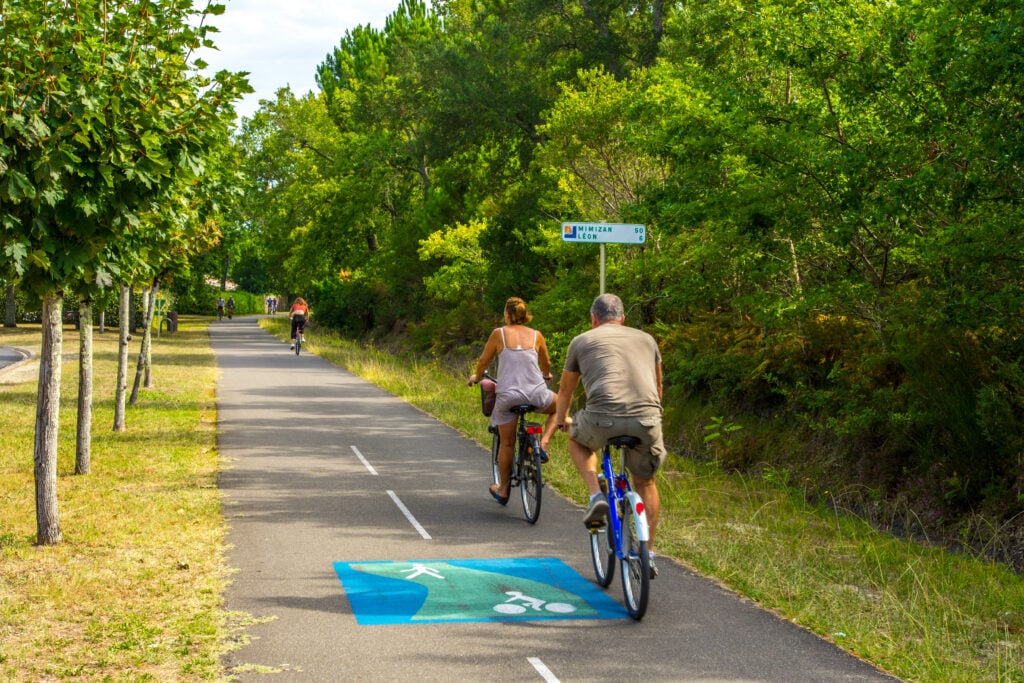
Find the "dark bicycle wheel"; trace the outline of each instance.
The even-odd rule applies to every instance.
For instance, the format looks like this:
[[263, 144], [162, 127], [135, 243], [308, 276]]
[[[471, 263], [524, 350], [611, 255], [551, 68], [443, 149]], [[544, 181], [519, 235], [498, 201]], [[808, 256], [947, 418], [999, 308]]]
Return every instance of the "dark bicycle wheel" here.
[[494, 425], [489, 425], [488, 431], [492, 433], [491, 460], [491, 467], [492, 481], [496, 486], [500, 486], [499, 450], [500, 448], [500, 438], [498, 430]]
[[[606, 517], [604, 525], [590, 529], [590, 542], [593, 565], [597, 582], [600, 586], [605, 587], [609, 586], [615, 575], [615, 554], [609, 519]], [[607, 481], [601, 476], [600, 481], [602, 492], [607, 495], [608, 491]]]
[[638, 541], [637, 528], [637, 519], [635, 511], [627, 500], [623, 506], [621, 523], [622, 529], [622, 543], [623, 557], [621, 561], [621, 578], [627, 610], [632, 618], [636, 620], [642, 619], [646, 611], [648, 602], [650, 577], [650, 562], [648, 541]]
[[540, 513], [542, 489], [543, 487], [539, 443], [535, 435], [528, 435], [524, 443], [520, 443], [519, 454], [519, 482], [524, 515], [527, 521], [532, 524], [536, 523]]
[[302, 342], [301, 335], [297, 335], [295, 339], [294, 349], [297, 357], [300, 353], [301, 347]]

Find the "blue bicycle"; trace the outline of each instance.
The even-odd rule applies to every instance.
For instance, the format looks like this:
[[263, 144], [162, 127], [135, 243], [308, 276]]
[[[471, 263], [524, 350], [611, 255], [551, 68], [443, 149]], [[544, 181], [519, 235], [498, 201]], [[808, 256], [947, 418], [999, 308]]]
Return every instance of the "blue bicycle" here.
[[[609, 439], [604, 448], [599, 479], [601, 490], [608, 496], [609, 512], [604, 524], [589, 529], [592, 558], [598, 585], [607, 588], [614, 576], [616, 559], [621, 566], [621, 578], [625, 602], [629, 615], [636, 620], [642, 619], [647, 609], [650, 583], [649, 529], [643, 500], [631, 487], [625, 464], [627, 450], [640, 444], [640, 439], [630, 436], [617, 436]], [[611, 448], [619, 450], [618, 469], [613, 468]]]

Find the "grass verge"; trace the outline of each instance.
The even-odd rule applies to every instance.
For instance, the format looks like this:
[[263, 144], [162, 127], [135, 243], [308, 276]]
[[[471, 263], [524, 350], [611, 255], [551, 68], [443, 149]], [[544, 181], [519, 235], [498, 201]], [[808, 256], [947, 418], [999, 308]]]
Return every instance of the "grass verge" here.
[[[726, 475], [715, 467], [672, 456], [658, 479], [663, 508], [658, 535], [658, 555], [670, 556], [903, 679], [910, 681], [1024, 681], [1024, 579], [1004, 566], [894, 538], [824, 504], [812, 507], [784, 483]], [[489, 448], [490, 439], [479, 411], [478, 390], [465, 387], [465, 378], [442, 370], [439, 363], [416, 361], [361, 347], [319, 329], [309, 335], [308, 349], [405, 399]], [[567, 455], [563, 438], [552, 441], [551, 462], [544, 470], [547, 484], [582, 505], [586, 493]], [[288, 333], [285, 320], [262, 322], [272, 332], [284, 339]]]
[[[153, 343], [153, 389], [142, 390], [138, 404], [127, 408], [127, 432], [112, 432], [117, 343], [117, 330], [94, 335], [94, 412], [90, 475], [74, 476], [78, 334], [65, 326], [58, 464], [58, 508], [64, 542], [50, 547], [36, 546], [33, 456], [36, 379], [0, 386], [0, 571], [0, 678], [9, 681], [75, 680], [143, 681], [214, 680], [220, 676], [219, 655], [227, 637], [221, 603], [226, 577], [223, 555], [225, 531], [216, 484], [217, 467], [214, 388], [217, 373], [206, 330], [207, 321], [182, 318], [180, 330]], [[39, 350], [40, 326], [24, 325], [0, 331], [0, 344]], [[133, 374], [138, 344], [133, 342], [130, 367]]]

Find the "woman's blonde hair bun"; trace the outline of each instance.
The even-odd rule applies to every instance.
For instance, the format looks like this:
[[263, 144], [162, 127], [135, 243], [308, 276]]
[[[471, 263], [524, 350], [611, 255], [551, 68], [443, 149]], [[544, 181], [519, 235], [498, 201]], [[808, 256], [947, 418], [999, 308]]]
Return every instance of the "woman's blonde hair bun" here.
[[532, 315], [528, 310], [526, 302], [521, 297], [511, 297], [506, 301], [505, 308], [505, 313], [507, 314], [510, 324], [525, 324], [532, 319]]

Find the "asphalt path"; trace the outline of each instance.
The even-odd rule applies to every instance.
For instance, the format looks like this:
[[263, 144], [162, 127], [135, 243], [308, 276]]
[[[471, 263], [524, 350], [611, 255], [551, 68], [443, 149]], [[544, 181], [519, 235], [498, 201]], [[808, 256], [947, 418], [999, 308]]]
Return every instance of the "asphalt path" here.
[[[228, 562], [234, 571], [226, 597], [226, 610], [252, 615], [247, 642], [226, 656], [224, 664], [242, 681], [593, 681], [618, 680], [681, 681], [889, 681], [896, 680], [818, 637], [673, 562], [659, 557], [660, 576], [652, 582], [651, 605], [641, 623], [628, 618], [489, 621], [361, 625], [333, 563], [556, 557], [592, 583], [593, 573], [581, 508], [546, 488], [539, 523], [527, 525], [516, 497], [503, 509], [488, 496], [489, 452], [439, 421], [371, 384], [312, 355], [295, 356], [286, 345], [260, 329], [252, 316], [212, 322], [209, 332], [221, 372], [217, 390], [219, 445], [225, 464], [220, 478], [229, 530]], [[622, 605], [618, 575], [606, 595]], [[451, 392], [476, 402], [476, 392], [454, 385]]]
[[31, 358], [32, 354], [26, 350], [13, 347], [0, 346], [0, 369], [3, 369], [27, 359]]

